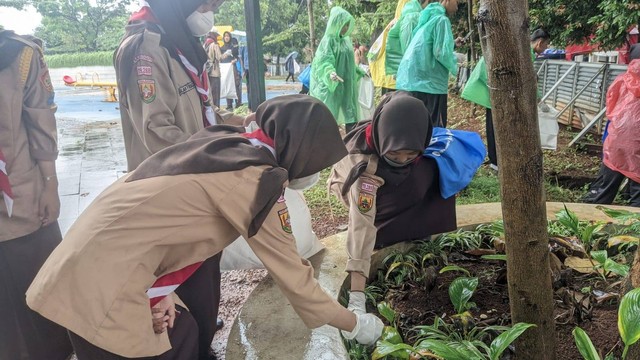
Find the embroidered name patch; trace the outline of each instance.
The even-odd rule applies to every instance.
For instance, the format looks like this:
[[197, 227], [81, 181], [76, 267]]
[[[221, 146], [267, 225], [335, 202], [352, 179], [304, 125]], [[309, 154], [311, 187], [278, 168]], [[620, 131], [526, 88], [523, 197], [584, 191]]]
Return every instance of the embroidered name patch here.
[[154, 101], [156, 97], [156, 93], [155, 80], [138, 80], [138, 84], [141, 98], [146, 103], [150, 103]]
[[361, 185], [361, 189], [364, 191], [369, 192], [375, 192], [375, 185], [369, 183], [363, 182]]
[[288, 233], [292, 233], [291, 223], [289, 214], [288, 209], [285, 208], [285, 209], [278, 211], [278, 215], [280, 220], [281, 226], [284, 231]]
[[46, 90], [49, 92], [53, 92], [53, 86], [49, 75], [49, 71], [48, 70], [41, 76], [40, 80], [45, 90]]
[[148, 62], [153, 63], [153, 57], [152, 57], [148, 55], [141, 54], [136, 56], [135, 56], [133, 61], [136, 63], [140, 61], [144, 61]]
[[373, 205], [373, 201], [374, 199], [372, 194], [366, 193], [361, 191], [359, 194], [358, 201], [358, 208], [361, 213], [366, 213], [371, 210], [371, 209]]
[[178, 88], [180, 96], [195, 88], [195, 84], [192, 82], [190, 82]]
[[136, 68], [138, 77], [139, 76], [151, 76], [152, 74], [152, 67], [150, 66], [137, 66]]

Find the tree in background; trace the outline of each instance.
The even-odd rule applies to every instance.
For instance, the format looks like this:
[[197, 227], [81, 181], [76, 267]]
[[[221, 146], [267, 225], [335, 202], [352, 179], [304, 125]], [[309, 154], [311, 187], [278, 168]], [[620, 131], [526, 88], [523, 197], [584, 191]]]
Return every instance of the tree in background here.
[[627, 31], [633, 26], [637, 25], [640, 20], [640, 0], [600, 0], [586, 1], [564, 0], [529, 0], [529, 11], [532, 23], [532, 28], [542, 27], [549, 32], [554, 43], [559, 44], [574, 44], [589, 41], [591, 35], [595, 35], [591, 42], [599, 44], [605, 50], [611, 50], [617, 48], [625, 42]]
[[45, 41], [47, 52], [52, 53], [75, 52], [87, 52], [111, 50], [115, 50], [124, 32], [124, 27], [128, 17], [128, 12], [126, 8], [128, 1], [114, 0], [51, 0], [47, 1], [36, 1], [32, 3], [43, 17], [41, 26], [36, 29], [35, 35], [41, 38]]

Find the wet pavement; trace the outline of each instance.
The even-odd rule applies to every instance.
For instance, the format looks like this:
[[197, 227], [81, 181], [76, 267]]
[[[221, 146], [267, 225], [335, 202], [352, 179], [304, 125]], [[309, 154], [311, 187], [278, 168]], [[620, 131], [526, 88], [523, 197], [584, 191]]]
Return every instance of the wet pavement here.
[[[102, 190], [126, 173], [126, 160], [118, 103], [106, 102], [106, 91], [99, 89], [65, 87], [60, 79], [65, 72], [52, 70], [52, 78], [56, 94], [56, 103], [58, 107], [56, 114], [58, 130], [59, 156], [56, 162], [59, 185], [59, 192], [61, 203], [61, 212], [58, 222], [64, 235], [78, 216]], [[299, 92], [300, 83], [286, 84], [281, 80], [267, 80], [267, 86], [271, 88], [267, 93], [267, 98]]]

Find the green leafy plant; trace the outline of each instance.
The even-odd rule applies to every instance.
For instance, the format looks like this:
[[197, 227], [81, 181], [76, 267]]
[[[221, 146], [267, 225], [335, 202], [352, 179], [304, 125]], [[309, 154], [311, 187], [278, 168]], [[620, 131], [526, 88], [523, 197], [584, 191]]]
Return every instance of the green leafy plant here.
[[471, 275], [469, 271], [459, 266], [453, 265], [449, 265], [447, 266], [446, 266], [439, 271], [440, 274], [450, 271], [458, 271], [463, 272], [466, 276], [470, 277]]
[[511, 328], [505, 331], [493, 340], [488, 347], [484, 342], [476, 340], [472, 341], [449, 341], [430, 339], [422, 340], [414, 348], [414, 352], [420, 352], [426, 350], [446, 360], [466, 360], [470, 359], [479, 360], [498, 360], [511, 343], [517, 339], [521, 334], [529, 328], [535, 326], [534, 324], [518, 323]]
[[462, 277], [458, 277], [449, 285], [449, 296], [454, 306], [455, 310], [458, 314], [461, 314], [477, 305], [470, 300], [478, 285], [478, 278]]
[[436, 240], [439, 242], [441, 248], [445, 249], [451, 252], [454, 251], [465, 251], [479, 248], [482, 243], [482, 235], [477, 232], [460, 229], [457, 231], [453, 232], [442, 235]]
[[590, 252], [595, 246], [596, 238], [596, 234], [602, 230], [605, 224], [598, 222], [593, 223], [580, 221], [574, 212], [568, 209], [565, 205], [563, 210], [559, 211], [556, 215], [557, 221], [570, 232], [572, 236], [576, 236], [582, 243], [585, 251]]
[[413, 328], [412, 330], [417, 332], [417, 341], [428, 339], [447, 341], [478, 341], [487, 342], [492, 339], [497, 335], [509, 329], [509, 327], [503, 326], [485, 326], [487, 327], [474, 326], [467, 331], [459, 331], [459, 327], [453, 324], [447, 322], [439, 317], [435, 317], [433, 325], [420, 325]]
[[635, 213], [630, 211], [624, 210], [620, 210], [607, 208], [602, 206], [595, 207], [602, 211], [608, 216], [618, 221], [623, 224], [628, 225], [620, 231], [624, 234], [634, 233], [635, 234], [640, 234], [640, 213]]
[[[618, 311], [618, 329], [621, 337], [625, 345], [622, 356], [622, 360], [626, 359], [630, 347], [640, 339], [640, 287], [628, 292], [622, 299]], [[586, 332], [577, 326], [573, 331], [574, 338], [579, 351], [585, 360], [601, 360], [601, 359], [591, 340]], [[609, 353], [605, 359], [609, 359], [611, 355]]]
[[609, 258], [606, 250], [601, 250], [597, 251], [592, 251], [590, 254], [592, 259], [598, 263], [594, 265], [594, 269], [598, 270], [602, 270], [600, 273], [604, 280], [612, 273], [616, 274], [620, 276], [626, 276], [629, 272], [629, 266], [624, 264], [620, 264], [611, 258]]
[[489, 260], [494, 260], [507, 261], [507, 257], [506, 254], [494, 254], [492, 255], [485, 255], [481, 256], [482, 259]]

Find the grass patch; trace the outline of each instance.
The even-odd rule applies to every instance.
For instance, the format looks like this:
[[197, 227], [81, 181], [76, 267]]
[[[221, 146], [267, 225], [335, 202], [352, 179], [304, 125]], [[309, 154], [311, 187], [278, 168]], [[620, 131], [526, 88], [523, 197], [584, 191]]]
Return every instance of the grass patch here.
[[113, 66], [113, 51], [100, 51], [102, 52], [82, 53], [70, 53], [49, 55], [45, 55], [45, 60], [49, 68], [60, 68], [86, 66]]

